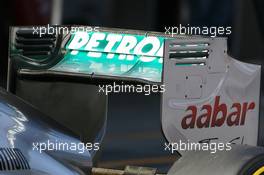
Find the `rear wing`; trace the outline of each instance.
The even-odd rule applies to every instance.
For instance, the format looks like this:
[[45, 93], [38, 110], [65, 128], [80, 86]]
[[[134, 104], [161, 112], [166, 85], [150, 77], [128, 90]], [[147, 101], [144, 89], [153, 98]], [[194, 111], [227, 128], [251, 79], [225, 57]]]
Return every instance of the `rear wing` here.
[[[8, 82], [8, 90], [15, 92], [17, 79], [47, 79], [55, 81], [79, 81], [91, 84], [111, 83], [115, 81], [150, 84], [164, 84], [166, 91], [162, 94], [161, 103], [161, 120], [164, 133], [169, 142], [209, 142], [213, 141], [257, 145], [258, 135], [260, 78], [260, 66], [240, 62], [228, 56], [226, 38], [213, 38], [197, 36], [171, 36], [160, 33], [128, 30], [101, 28], [89, 32], [75, 29], [85, 26], [53, 26], [62, 28], [67, 32], [53, 33], [42, 27], [35, 28], [29, 27], [15, 27], [11, 29]], [[45, 29], [46, 33], [38, 34]]]

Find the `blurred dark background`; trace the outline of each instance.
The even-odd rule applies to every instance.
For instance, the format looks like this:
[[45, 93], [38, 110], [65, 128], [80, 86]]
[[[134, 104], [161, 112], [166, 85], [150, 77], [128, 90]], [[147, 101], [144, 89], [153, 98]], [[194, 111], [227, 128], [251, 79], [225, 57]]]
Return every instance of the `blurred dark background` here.
[[[8, 52], [8, 38], [9, 26], [16, 25], [32, 25], [59, 24], [76, 24], [109, 27], [135, 29], [165, 32], [164, 26], [177, 26], [180, 24], [187, 24], [197, 26], [232, 26], [232, 34], [228, 37], [229, 54], [235, 58], [244, 61], [263, 65], [264, 49], [264, 0], [224, 0], [220, 1], [210, 0], [176, 0], [172, 1], [156, 0], [51, 0], [11, 0], [2, 2], [0, 9], [0, 86], [6, 86], [6, 79]], [[166, 171], [176, 158], [174, 155], [170, 155], [162, 150], [165, 140], [160, 129], [159, 102], [159, 96], [153, 94], [147, 98], [143, 95], [119, 94], [109, 96], [109, 120], [107, 133], [100, 160], [98, 165], [102, 167], [120, 168], [128, 164], [133, 165], [140, 165], [157, 167], [162, 171]], [[260, 145], [263, 145], [263, 138], [260, 138]], [[261, 108], [262, 112], [264, 108], [262, 104]]]

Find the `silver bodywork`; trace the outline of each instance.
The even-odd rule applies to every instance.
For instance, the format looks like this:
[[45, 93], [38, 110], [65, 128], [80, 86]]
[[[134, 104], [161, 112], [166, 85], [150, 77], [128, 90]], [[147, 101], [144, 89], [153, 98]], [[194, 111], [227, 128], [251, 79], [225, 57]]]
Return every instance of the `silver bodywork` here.
[[71, 150], [46, 150], [41, 153], [34, 147], [33, 143], [60, 143], [77, 144], [81, 143], [80, 139], [74, 134], [46, 116], [33, 107], [23, 101], [8, 93], [4, 89], [0, 89], [0, 142], [1, 148], [18, 148], [26, 158], [32, 170], [36, 171], [40, 171], [45, 174], [65, 174], [69, 175], [78, 174], [84, 174], [83, 170], [88, 169], [92, 166], [92, 159], [90, 153], [86, 150], [82, 153]]

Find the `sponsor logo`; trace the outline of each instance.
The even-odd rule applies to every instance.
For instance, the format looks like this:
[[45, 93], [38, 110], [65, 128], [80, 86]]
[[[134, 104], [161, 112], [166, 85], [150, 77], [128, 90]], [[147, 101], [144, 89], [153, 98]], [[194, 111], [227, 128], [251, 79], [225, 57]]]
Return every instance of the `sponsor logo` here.
[[126, 60], [130, 60], [130, 61], [134, 60], [136, 56], [140, 56], [140, 60], [143, 62], [151, 62], [157, 58], [163, 57], [163, 48], [164, 38], [152, 36], [135, 35], [127, 34], [119, 34], [103, 32], [89, 32], [91, 33], [83, 32], [77, 32], [73, 34], [69, 42], [66, 47], [66, 49], [72, 50], [70, 54], [75, 55], [80, 51], [84, 51], [88, 52], [87, 56], [91, 55], [94, 57], [101, 57], [103, 53], [107, 53], [106, 58], [111, 59], [117, 54], [119, 55], [119, 59]]
[[[182, 122], [181, 120], [181, 125], [183, 129], [200, 128], [207, 128], [220, 127], [224, 125], [225, 124], [230, 127], [235, 126], [241, 126], [245, 124], [245, 120], [248, 112], [251, 111], [255, 109], [255, 102], [247, 102], [241, 103], [237, 102], [232, 104], [230, 107], [226, 104], [220, 102], [220, 96], [216, 96], [215, 101], [213, 105], [207, 104], [203, 105], [200, 110], [195, 106], [194, 105], [187, 107], [186, 111], [187, 115], [183, 117]], [[200, 111], [200, 115], [199, 116], [198, 111]]]

